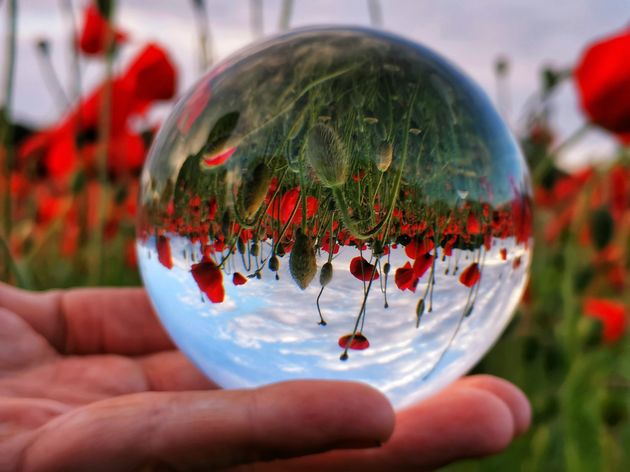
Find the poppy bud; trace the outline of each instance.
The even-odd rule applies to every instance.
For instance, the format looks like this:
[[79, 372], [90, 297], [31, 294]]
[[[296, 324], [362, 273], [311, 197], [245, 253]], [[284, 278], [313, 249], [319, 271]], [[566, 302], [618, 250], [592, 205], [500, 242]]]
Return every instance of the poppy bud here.
[[296, 232], [294, 245], [290, 254], [289, 265], [290, 272], [297, 285], [303, 290], [307, 288], [315, 275], [317, 270], [316, 259], [314, 247], [307, 236], [299, 228]]
[[343, 185], [348, 178], [350, 158], [348, 152], [336, 133], [330, 126], [322, 124], [318, 124], [309, 130], [307, 141], [306, 155], [309, 162], [315, 171], [322, 184], [328, 187], [337, 187]]
[[424, 312], [425, 308], [425, 302], [423, 298], [421, 298], [418, 302], [416, 309], [417, 320], [416, 321], [416, 328], [418, 328], [420, 324], [421, 318]]
[[244, 254], [245, 252], [245, 244], [241, 237], [238, 237], [237, 240], [237, 249], [240, 254]]
[[391, 270], [391, 266], [389, 262], [386, 262], [383, 266], [383, 273], [387, 275], [390, 271]]
[[322, 267], [320, 271], [320, 283], [322, 287], [325, 287], [331, 281], [333, 274], [333, 267], [331, 262], [326, 262]]
[[377, 169], [381, 172], [386, 172], [390, 166], [392, 162], [393, 154], [393, 147], [391, 143], [383, 142], [379, 147], [377, 151], [376, 160], [376, 165]]
[[250, 249], [250, 254], [255, 257], [257, 257], [259, 254], [259, 246], [258, 242], [255, 242], [251, 244]]
[[259, 163], [247, 177], [241, 190], [243, 208], [246, 218], [249, 219], [257, 213], [265, 199], [272, 179], [272, 174], [269, 169], [264, 163]]
[[269, 259], [268, 266], [271, 271], [276, 272], [278, 271], [280, 263], [278, 257], [275, 255]]

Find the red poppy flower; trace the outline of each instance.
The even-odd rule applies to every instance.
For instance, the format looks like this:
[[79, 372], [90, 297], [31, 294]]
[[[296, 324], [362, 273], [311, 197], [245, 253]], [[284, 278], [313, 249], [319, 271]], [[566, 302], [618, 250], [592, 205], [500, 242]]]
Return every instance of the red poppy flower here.
[[64, 204], [64, 198], [55, 196], [45, 195], [38, 198], [37, 221], [44, 226], [62, 215]]
[[161, 264], [169, 270], [173, 267], [173, 263], [171, 253], [170, 241], [168, 237], [164, 236], [158, 236], [156, 240], [156, 248], [158, 255], [158, 259]]
[[[371, 264], [366, 260], [362, 257], [358, 256], [353, 258], [350, 264], [350, 272], [358, 279], [364, 281], [369, 281], [371, 277], [374, 281], [379, 278], [378, 272], [375, 268], [375, 266]], [[373, 278], [372, 273], [374, 273]]]
[[481, 224], [477, 216], [473, 213], [469, 213], [467, 220], [467, 228], [468, 234], [480, 234], [482, 231]]
[[426, 236], [422, 238], [416, 236], [410, 243], [405, 246], [405, 252], [408, 258], [414, 259], [431, 251], [434, 247], [434, 240], [430, 237]]
[[[280, 201], [280, 205], [279, 212], [277, 201], [272, 202], [268, 208], [268, 212], [273, 218], [278, 219], [284, 224], [289, 221], [289, 219], [295, 208], [298, 203], [298, 199], [300, 195], [300, 188], [296, 187], [285, 192]], [[317, 198], [310, 196], [306, 196], [307, 219], [313, 218], [318, 208], [318, 202]], [[297, 208], [294, 216], [291, 222], [295, 225], [299, 225], [302, 221], [302, 204], [300, 203]]]
[[75, 169], [79, 161], [79, 157], [74, 136], [69, 132], [62, 132], [57, 134], [51, 143], [45, 156], [44, 164], [47, 170], [52, 177], [62, 177], [68, 175]]
[[474, 286], [480, 279], [480, 272], [477, 262], [471, 264], [460, 274], [459, 281], [464, 285], [468, 287]]
[[503, 261], [505, 261], [507, 258], [507, 252], [506, 248], [501, 248], [500, 251], [500, 256]]
[[[107, 148], [107, 167], [109, 172], [115, 175], [122, 175], [137, 172], [141, 169], [146, 155], [146, 151], [144, 141], [140, 135], [126, 130], [118, 134], [111, 136]], [[78, 156], [76, 159], [66, 156], [64, 161], [58, 160], [63, 163], [63, 167], [55, 165], [56, 161], [49, 157], [47, 163], [49, 171], [53, 176], [58, 175], [65, 175], [70, 172], [75, 168], [73, 163], [77, 162]], [[89, 168], [96, 168], [97, 162], [99, 147], [98, 143], [91, 143], [84, 146], [80, 153], [84, 165]], [[78, 150], [75, 154], [79, 155]]]
[[593, 298], [588, 298], [584, 300], [583, 310], [586, 316], [598, 319], [603, 323], [603, 340], [607, 343], [614, 343], [620, 339], [624, 334], [627, 325], [626, 310], [623, 304], [616, 301]]
[[445, 256], [450, 257], [452, 254], [453, 248], [455, 244], [457, 241], [457, 236], [453, 235], [455, 236], [451, 236], [444, 246], [443, 251]]
[[[348, 334], [340, 337], [338, 343], [341, 348], [347, 348], [355, 350], [363, 350], [367, 349], [370, 345], [368, 340], [361, 332], [356, 332], [353, 339], [352, 338], [352, 334]], [[350, 342], [351, 339], [353, 340]]]
[[425, 253], [417, 258], [414, 262], [413, 267], [415, 275], [419, 278], [423, 276], [426, 272], [432, 265], [434, 260], [434, 255], [430, 253]]
[[615, 133], [627, 135], [630, 131], [630, 95], [628, 91], [630, 87], [630, 40], [630, 28], [623, 32], [601, 40], [591, 45], [584, 53], [574, 72], [581, 103], [583, 109], [592, 122]]
[[212, 303], [219, 303], [223, 302], [225, 294], [222, 272], [212, 260], [204, 257], [200, 263], [194, 264], [191, 267], [191, 273], [200, 290], [206, 294]]
[[415, 293], [419, 278], [415, 274], [414, 270], [409, 262], [407, 262], [403, 267], [396, 269], [395, 276], [395, 282], [399, 289], [403, 291], [408, 289]]
[[[79, 47], [81, 51], [88, 55], [100, 55], [105, 53], [109, 34], [112, 34], [110, 25], [107, 19], [103, 18], [98, 9], [95, 5], [91, 4], [85, 9], [83, 26], [79, 38]], [[117, 30], [113, 32], [113, 42], [120, 43], [126, 40], [126, 34]]]
[[235, 272], [233, 275], [233, 284], [237, 286], [240, 285], [244, 285], [248, 280], [247, 278], [238, 272]]
[[129, 67], [126, 74], [121, 78], [126, 82], [132, 85], [133, 94], [134, 98], [149, 102], [157, 100], [167, 100], [173, 98], [176, 92], [177, 78], [177, 72], [170, 57], [164, 49], [155, 43], [149, 43], [145, 47], [134, 60]]
[[[129, 131], [129, 121], [132, 116], [145, 114], [152, 101], [170, 98], [175, 94], [175, 69], [165, 52], [155, 45], [150, 44], [138, 55], [127, 72], [112, 81], [110, 93], [106, 84], [102, 84], [79, 104], [60, 124], [31, 136], [21, 144], [18, 154], [19, 160], [34, 159], [42, 162], [51, 175], [57, 177], [67, 176], [75, 169], [79, 159], [79, 151], [76, 147], [76, 134], [96, 136], [101, 114], [101, 106], [107, 96], [111, 105], [110, 142], [108, 146], [108, 166], [110, 171], [117, 172], [123, 171], [128, 172], [137, 170], [141, 167], [145, 154], [144, 143], [139, 135]], [[88, 165], [95, 162], [96, 141], [86, 143], [81, 153]]]

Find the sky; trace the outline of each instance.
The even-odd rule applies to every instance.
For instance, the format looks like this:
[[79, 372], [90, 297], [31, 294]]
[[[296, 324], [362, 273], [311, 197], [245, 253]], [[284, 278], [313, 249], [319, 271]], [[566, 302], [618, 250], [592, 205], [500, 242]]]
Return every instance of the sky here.
[[[470, 369], [496, 341], [509, 321], [524, 289], [531, 254], [526, 247], [510, 238], [493, 240], [491, 249], [481, 256], [471, 251], [454, 250], [452, 256], [443, 261], [439, 254], [435, 261], [434, 286], [426, 304], [433, 308], [423, 313], [420, 325], [416, 329], [416, 306], [429, 281], [430, 270], [422, 276], [415, 292], [398, 290], [390, 272], [387, 293], [388, 310], [383, 307], [382, 272], [372, 285], [366, 302], [365, 323], [359, 330], [369, 339], [369, 349], [350, 352], [347, 362], [340, 362], [339, 338], [351, 332], [363, 300], [364, 286], [349, 270], [351, 259], [360, 253], [355, 247], [343, 246], [333, 260], [333, 278], [322, 293], [320, 304], [327, 326], [319, 326], [315, 301], [321, 288], [316, 276], [305, 290], [298, 289], [289, 272], [290, 257], [281, 258], [277, 281], [270, 270], [261, 270], [261, 279], [253, 278], [238, 287], [231, 283], [232, 271], [250, 273], [238, 257], [229, 259], [223, 280], [225, 299], [220, 303], [211, 303], [200, 291], [191, 273], [191, 252], [196, 253], [196, 262], [201, 258], [200, 246], [176, 235], [169, 235], [173, 267], [167, 270], [159, 261], [154, 239], [138, 243], [138, 259], [144, 281], [160, 319], [175, 342], [201, 370], [221, 386], [232, 388], [248, 387], [295, 378], [321, 378], [363, 381], [381, 389], [397, 408], [408, 405], [437, 391]], [[480, 284], [469, 288], [458, 282], [455, 266], [463, 270], [478, 256], [482, 258]], [[392, 250], [387, 259], [395, 269], [410, 261], [401, 247]], [[268, 257], [271, 250], [268, 241], [260, 244], [261, 257]], [[328, 255], [322, 251], [316, 264], [321, 267]], [[469, 300], [474, 304], [470, 314], [463, 317]], [[502, 248], [506, 250], [506, 260], [499, 254]]]
[[[568, 70], [578, 60], [582, 51], [590, 42], [620, 30], [630, 24], [630, 0], [380, 0], [384, 29], [419, 42], [443, 55], [476, 80], [495, 102], [497, 93], [494, 65], [498, 57], [509, 58], [508, 97], [505, 118], [514, 130], [521, 126], [525, 103], [538, 89], [540, 72], [545, 64]], [[68, 91], [72, 82], [69, 40], [69, 23], [60, 6], [68, 1], [40, 0], [21, 0], [19, 4], [18, 31], [18, 51], [16, 68], [15, 91], [12, 102], [13, 115], [19, 120], [41, 126], [52, 123], [63, 113], [64, 107], [51, 93], [35, 51], [35, 41], [44, 38], [50, 40], [53, 63], [63, 87]], [[180, 71], [180, 91], [186, 90], [201, 74], [197, 30], [191, 0], [119, 0], [117, 17], [120, 27], [129, 33], [131, 40], [123, 48], [116, 67], [120, 69], [148, 41], [155, 41], [167, 48]], [[214, 55], [219, 60], [253, 41], [250, 0], [206, 0]], [[289, 27], [326, 24], [371, 25], [366, 0], [295, 0]], [[592, 131], [578, 144], [567, 149], [560, 157], [563, 167], [574, 168], [605, 158], [615, 148], [615, 142], [604, 132]], [[580, 127], [583, 120], [572, 83], [568, 82], [562, 87], [553, 103], [555, 110], [553, 122], [560, 141]], [[265, 36], [277, 34], [282, 0], [258, 0], [263, 8], [263, 32]], [[83, 90], [90, 90], [102, 77], [103, 65], [96, 59], [82, 61]], [[0, 38], [6, 35], [6, 2], [0, 2]], [[158, 123], [171, 107], [167, 104], [159, 108], [152, 118]], [[86, 0], [70, 0], [74, 6], [77, 22]], [[6, 54], [3, 46], [0, 51], [0, 64], [5, 64]]]

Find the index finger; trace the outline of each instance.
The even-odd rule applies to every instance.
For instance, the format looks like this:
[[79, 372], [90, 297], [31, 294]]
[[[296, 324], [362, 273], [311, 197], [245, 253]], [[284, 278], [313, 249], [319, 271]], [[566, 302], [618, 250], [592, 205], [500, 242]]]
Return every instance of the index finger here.
[[45, 292], [29, 292], [0, 283], [0, 307], [10, 310], [25, 320], [33, 329], [44, 337], [60, 352], [68, 354], [85, 354], [108, 353], [128, 355], [137, 355], [170, 349], [173, 349], [174, 345], [159, 322], [152, 308], [146, 292], [140, 288], [93, 288], [62, 290], [53, 290]]

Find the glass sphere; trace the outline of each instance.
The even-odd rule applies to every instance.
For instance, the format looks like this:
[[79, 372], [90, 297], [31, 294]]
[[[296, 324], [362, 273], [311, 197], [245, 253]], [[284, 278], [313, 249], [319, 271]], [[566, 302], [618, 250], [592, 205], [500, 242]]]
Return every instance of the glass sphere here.
[[400, 408], [437, 391], [470, 369], [500, 336], [524, 291], [531, 252], [531, 204], [528, 172], [517, 145], [485, 94], [465, 75], [434, 52], [400, 37], [360, 28], [319, 28], [295, 31], [246, 48], [215, 67], [183, 96], [157, 135], [142, 175], [137, 247], [142, 276], [159, 317], [179, 348], [213, 381], [226, 388], [249, 387], [288, 379], [311, 378], [363, 381], [381, 390]]

